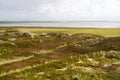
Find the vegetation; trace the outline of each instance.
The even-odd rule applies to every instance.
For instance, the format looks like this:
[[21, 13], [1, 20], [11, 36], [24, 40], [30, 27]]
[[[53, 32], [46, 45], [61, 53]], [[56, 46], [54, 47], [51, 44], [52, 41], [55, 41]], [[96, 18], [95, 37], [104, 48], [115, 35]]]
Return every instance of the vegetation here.
[[112, 36], [119, 36], [120, 34], [120, 29], [118, 28], [99, 28], [101, 29], [93, 28], [48, 28], [50, 27], [46, 28], [42, 27], [44, 28], [36, 28], [30, 27], [26, 28], [28, 27], [24, 28], [23, 27], [21, 28], [19, 27], [18, 29], [22, 31], [26, 31], [25, 32], [27, 31], [33, 33], [38, 33], [47, 32], [45, 33], [54, 32], [60, 32], [61, 33], [66, 32], [74, 34], [75, 33], [86, 33], [95, 34], [107, 36], [107, 37]]
[[0, 31], [0, 80], [119, 80], [120, 78], [120, 29], [105, 29], [107, 30], [99, 29], [70, 29], [64, 28], [66, 29], [60, 29], [58, 28], [61, 32], [56, 32], [57, 28], [53, 29], [54, 28], [43, 29], [45, 28], [8, 28], [6, 27], [2, 28], [1, 26]]

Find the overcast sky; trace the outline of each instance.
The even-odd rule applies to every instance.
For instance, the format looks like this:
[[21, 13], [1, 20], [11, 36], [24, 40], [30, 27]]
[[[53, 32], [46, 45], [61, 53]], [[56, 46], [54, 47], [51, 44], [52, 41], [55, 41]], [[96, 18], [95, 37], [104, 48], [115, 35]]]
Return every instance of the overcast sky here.
[[0, 0], [0, 21], [11, 20], [15, 21], [15, 20], [19, 21], [20, 20], [27, 21], [25, 20], [34, 21], [68, 21], [120, 21], [120, 0]]

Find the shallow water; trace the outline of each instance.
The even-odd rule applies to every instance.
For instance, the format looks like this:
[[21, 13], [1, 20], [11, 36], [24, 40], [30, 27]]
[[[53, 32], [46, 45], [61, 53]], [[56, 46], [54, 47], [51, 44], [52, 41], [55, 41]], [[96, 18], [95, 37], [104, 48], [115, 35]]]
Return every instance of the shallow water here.
[[61, 21], [57, 22], [53, 22], [55, 21], [49, 22], [51, 21], [43, 22], [39, 22], [41, 21], [37, 22], [33, 21], [35, 22], [30, 21], [32, 22], [0, 22], [0, 26], [27, 26], [25, 27], [29, 26], [33, 27], [31, 26], [42, 27], [81, 27], [85, 28], [83, 27], [88, 28], [120, 28], [120, 22], [77, 22], [79, 21], [75, 22], [73, 21], [67, 22], [63, 21], [59, 22]]

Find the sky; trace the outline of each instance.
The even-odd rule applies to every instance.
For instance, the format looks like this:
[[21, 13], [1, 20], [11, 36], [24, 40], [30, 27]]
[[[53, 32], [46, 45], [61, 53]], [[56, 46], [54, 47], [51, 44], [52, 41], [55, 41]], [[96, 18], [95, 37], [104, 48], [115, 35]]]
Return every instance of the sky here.
[[0, 0], [0, 21], [120, 21], [120, 0]]

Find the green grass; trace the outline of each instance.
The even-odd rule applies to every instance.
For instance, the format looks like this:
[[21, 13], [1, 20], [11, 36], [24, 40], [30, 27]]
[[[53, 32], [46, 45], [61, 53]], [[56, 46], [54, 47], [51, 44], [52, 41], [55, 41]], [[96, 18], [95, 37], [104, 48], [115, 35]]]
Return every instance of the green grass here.
[[[54, 61], [50, 61], [48, 60], [49, 63], [38, 65], [40, 66], [32, 67], [27, 69], [23, 69], [23, 70], [18, 69], [18, 71], [11, 71], [13, 72], [4, 76], [1, 76], [0, 80], [7, 80], [7, 79], [11, 80], [15, 80], [15, 79], [19, 80], [23, 79], [32, 80], [36, 79], [41, 80], [41, 79], [44, 80], [50, 79], [51, 80], [75, 80], [73, 79], [77, 78], [77, 80], [119, 80], [119, 73], [120, 65], [115, 62], [119, 62], [120, 58], [118, 59], [117, 59], [113, 57], [115, 59], [110, 59], [104, 56], [109, 55], [115, 55], [113, 54], [119, 55], [119, 52], [113, 51], [109, 51], [107, 52], [101, 52], [90, 54], [85, 54], [77, 56], [76, 55], [68, 57], [68, 58], [61, 60]], [[106, 70], [104, 69], [103, 68], [104, 65], [112, 65], [116, 67], [115, 70], [113, 67], [113, 70], [111, 69]], [[101, 60], [98, 60], [99, 59]], [[82, 62], [79, 62], [80, 61]], [[96, 63], [97, 62], [99, 63]], [[65, 68], [67, 69], [64, 69]]]
[[27, 31], [33, 33], [37, 33], [48, 32], [46, 33], [53, 32], [62, 32], [75, 33], [88, 33], [101, 35], [108, 36], [116, 36], [120, 35], [120, 28], [17, 28], [21, 31]]

